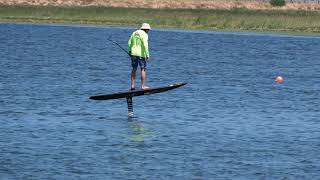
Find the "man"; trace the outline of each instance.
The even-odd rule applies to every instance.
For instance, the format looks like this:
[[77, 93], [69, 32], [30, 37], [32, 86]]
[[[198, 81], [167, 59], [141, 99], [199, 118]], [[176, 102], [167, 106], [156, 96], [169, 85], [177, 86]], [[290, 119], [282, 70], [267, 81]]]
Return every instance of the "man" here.
[[129, 54], [131, 57], [132, 70], [131, 73], [131, 90], [135, 90], [135, 85], [136, 73], [138, 65], [140, 66], [141, 72], [141, 85], [142, 89], [148, 89], [149, 87], [145, 85], [146, 77], [146, 70], [147, 62], [146, 62], [150, 57], [149, 53], [148, 40], [148, 33], [151, 28], [149, 24], [147, 23], [143, 23], [140, 29], [133, 32], [128, 42]]

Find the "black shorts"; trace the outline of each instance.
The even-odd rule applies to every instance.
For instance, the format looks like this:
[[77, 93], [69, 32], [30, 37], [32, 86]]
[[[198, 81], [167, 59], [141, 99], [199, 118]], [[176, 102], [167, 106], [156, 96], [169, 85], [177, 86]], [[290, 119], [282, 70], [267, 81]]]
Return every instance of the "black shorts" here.
[[135, 68], [135, 70], [138, 66], [139, 65], [141, 69], [146, 69], [147, 64], [146, 60], [147, 59], [142, 57], [136, 56], [131, 56], [131, 62], [132, 68]]

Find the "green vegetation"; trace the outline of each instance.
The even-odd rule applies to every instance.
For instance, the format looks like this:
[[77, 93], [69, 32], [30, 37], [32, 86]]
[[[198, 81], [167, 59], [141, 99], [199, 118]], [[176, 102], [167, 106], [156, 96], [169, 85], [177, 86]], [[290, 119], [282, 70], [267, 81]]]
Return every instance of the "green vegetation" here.
[[285, 6], [286, 5], [286, 1], [284, 0], [270, 0], [270, 4], [273, 6]]
[[43, 23], [64, 23], [87, 24], [130, 26], [138, 27], [143, 22], [149, 22], [153, 27], [164, 28], [195, 29], [217, 30], [238, 31], [266, 31], [287, 32], [320, 33], [320, 11], [305, 11], [265, 10], [253, 10], [243, 9], [221, 10], [202, 10], [164, 9], [135, 9], [100, 7], [77, 7], [19, 6], [0, 6], [0, 22], [20, 22]]

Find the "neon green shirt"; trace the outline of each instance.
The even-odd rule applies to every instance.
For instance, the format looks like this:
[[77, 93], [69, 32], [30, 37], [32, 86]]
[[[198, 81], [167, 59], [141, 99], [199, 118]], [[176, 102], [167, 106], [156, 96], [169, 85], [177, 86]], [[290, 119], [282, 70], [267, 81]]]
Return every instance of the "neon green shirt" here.
[[135, 30], [137, 31], [133, 32], [128, 42], [128, 47], [130, 52], [131, 50], [131, 55], [136, 56], [147, 58], [151, 57], [150, 56], [149, 54], [148, 41], [148, 35], [145, 31], [141, 30]]

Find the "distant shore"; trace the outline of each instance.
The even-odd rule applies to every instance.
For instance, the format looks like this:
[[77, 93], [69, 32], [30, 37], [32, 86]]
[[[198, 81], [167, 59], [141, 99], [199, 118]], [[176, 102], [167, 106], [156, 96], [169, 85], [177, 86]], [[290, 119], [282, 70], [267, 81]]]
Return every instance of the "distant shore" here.
[[74, 7], [96, 6], [103, 7], [135, 8], [156, 9], [237, 9], [241, 8], [255, 10], [320, 10], [320, 0], [293, 0], [287, 1], [286, 5], [281, 7], [273, 7], [269, 4], [270, 0], [31, 0], [0, 0], [0, 5], [12, 5], [19, 6], [23, 5], [44, 6]]
[[58, 6], [0, 5], [0, 22], [19, 22], [42, 23], [60, 23], [108, 25], [137, 27], [143, 22], [147, 22], [156, 28], [196, 29], [219, 31], [244, 31], [267, 32], [302, 33], [307, 33], [320, 34], [320, 11], [300, 10], [275, 10], [253, 9], [238, 8], [230, 9], [158, 9], [110, 7], [94, 6]]

